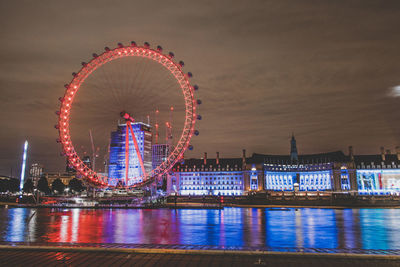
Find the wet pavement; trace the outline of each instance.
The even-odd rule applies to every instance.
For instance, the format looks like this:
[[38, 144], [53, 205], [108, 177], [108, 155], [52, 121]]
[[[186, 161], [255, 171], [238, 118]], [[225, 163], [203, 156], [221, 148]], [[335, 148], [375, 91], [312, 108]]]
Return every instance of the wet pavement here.
[[193, 253], [185, 254], [185, 252], [177, 253], [169, 253], [161, 250], [157, 251], [150, 251], [146, 253], [139, 253], [134, 250], [130, 251], [124, 251], [106, 250], [97, 248], [89, 251], [85, 250], [64, 250], [61, 248], [57, 249], [31, 249], [15, 247], [16, 248], [0, 248], [0, 266], [172, 266], [176, 267], [183, 266], [205, 266], [209, 267], [214, 266], [309, 266], [321, 266], [325, 267], [334, 266], [352, 267], [359, 266], [367, 267], [371, 266], [400, 266], [400, 258], [391, 256], [356, 255], [332, 254], [328, 255], [316, 254], [302, 254], [300, 253], [284, 254], [275, 253], [262, 255], [262, 254], [241, 253], [235, 254], [234, 252], [227, 254], [222, 253], [216, 254], [212, 251], [204, 251], [200, 254]]

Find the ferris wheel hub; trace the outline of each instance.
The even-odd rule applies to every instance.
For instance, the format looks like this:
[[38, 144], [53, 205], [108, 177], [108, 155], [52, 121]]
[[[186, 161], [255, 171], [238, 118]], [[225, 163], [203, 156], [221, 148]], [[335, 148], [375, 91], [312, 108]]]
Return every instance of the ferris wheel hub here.
[[128, 113], [124, 111], [122, 111], [121, 113], [120, 111], [120, 116], [126, 120], [127, 121], [135, 122], [135, 121], [132, 116]]

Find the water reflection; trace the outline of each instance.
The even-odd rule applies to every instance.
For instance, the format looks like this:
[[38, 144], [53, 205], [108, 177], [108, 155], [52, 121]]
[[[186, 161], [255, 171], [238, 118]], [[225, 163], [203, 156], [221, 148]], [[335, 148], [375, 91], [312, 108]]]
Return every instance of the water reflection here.
[[222, 210], [186, 210], [152, 209], [148, 210], [108, 209], [101, 210], [67, 209], [34, 209], [12, 208], [0, 210], [0, 237], [1, 241], [106, 243], [172, 244], [192, 244], [196, 245], [274, 247], [350, 248], [377, 249], [400, 249], [400, 240], [397, 236], [400, 230], [400, 209], [345, 209], [341, 210], [329, 209], [293, 209], [283, 210], [248, 208], [226, 208]]

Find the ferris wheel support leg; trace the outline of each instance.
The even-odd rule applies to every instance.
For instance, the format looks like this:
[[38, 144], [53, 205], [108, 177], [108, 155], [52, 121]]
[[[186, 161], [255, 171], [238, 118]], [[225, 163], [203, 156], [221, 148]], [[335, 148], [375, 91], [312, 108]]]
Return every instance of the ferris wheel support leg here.
[[131, 125], [130, 121], [128, 121], [127, 124], [128, 125], [131, 132], [132, 137], [134, 144], [137, 155], [140, 163], [143, 175], [143, 179], [145, 176], [145, 170], [142, 157], [140, 152], [138, 144]]
[[125, 147], [125, 186], [126, 186], [128, 182], [129, 164], [129, 132], [128, 125], [127, 123], [126, 130]]

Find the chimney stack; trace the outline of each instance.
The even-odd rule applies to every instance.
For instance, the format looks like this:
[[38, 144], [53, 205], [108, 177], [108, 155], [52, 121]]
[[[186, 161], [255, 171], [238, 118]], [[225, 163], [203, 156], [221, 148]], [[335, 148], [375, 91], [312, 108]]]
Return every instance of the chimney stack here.
[[397, 160], [400, 161], [400, 146], [396, 146], [396, 148]]
[[219, 152], [216, 152], [216, 165], [219, 165]]
[[205, 152], [204, 155], [204, 165], [208, 164], [207, 163], [207, 152]]
[[349, 146], [349, 156], [351, 161], [354, 161], [354, 157], [353, 148], [352, 146]]
[[243, 149], [242, 164], [243, 165], [242, 167], [244, 170], [244, 168], [246, 164], [246, 151], [247, 150]]
[[384, 147], [383, 146], [379, 149], [381, 150], [381, 155], [382, 161], [385, 161], [386, 160]]

